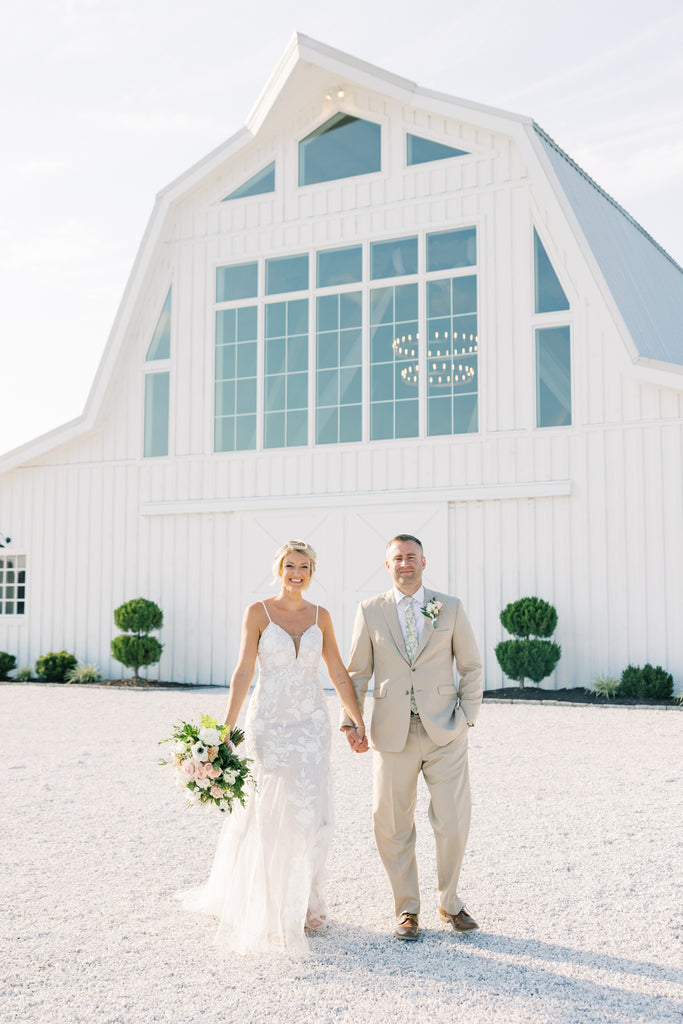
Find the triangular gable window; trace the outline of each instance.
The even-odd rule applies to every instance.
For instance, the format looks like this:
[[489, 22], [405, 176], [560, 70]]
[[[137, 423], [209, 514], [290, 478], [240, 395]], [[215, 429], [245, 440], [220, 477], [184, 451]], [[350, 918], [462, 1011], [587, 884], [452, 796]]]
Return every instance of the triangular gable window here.
[[162, 360], [170, 358], [171, 303], [172, 287], [169, 288], [165, 301], [146, 355], [146, 361], [151, 361]]
[[339, 112], [299, 142], [299, 185], [307, 185], [375, 172], [381, 170], [381, 126], [375, 123]]
[[536, 230], [534, 228], [534, 259], [535, 281], [535, 313], [545, 313], [566, 310], [570, 308], [568, 299]]
[[273, 161], [258, 172], [222, 200], [223, 202], [274, 192], [275, 190], [275, 161]]
[[441, 143], [436, 142], [407, 132], [406, 141], [406, 158], [408, 166], [451, 158], [470, 154], [463, 150]]

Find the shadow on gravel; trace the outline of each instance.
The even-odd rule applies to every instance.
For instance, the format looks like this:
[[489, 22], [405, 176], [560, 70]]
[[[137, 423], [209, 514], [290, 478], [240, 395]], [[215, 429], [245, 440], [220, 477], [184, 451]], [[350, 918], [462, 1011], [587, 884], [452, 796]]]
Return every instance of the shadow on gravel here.
[[[369, 984], [391, 984], [392, 978], [414, 985], [418, 994], [427, 981], [452, 986], [454, 982], [469, 990], [495, 994], [498, 998], [531, 994], [563, 1005], [563, 1019], [581, 1022], [586, 1011], [600, 1009], [608, 1021], [611, 1011], [621, 1020], [660, 1022], [681, 1020], [683, 1004], [673, 999], [636, 990], [626, 979], [646, 978], [649, 988], [653, 982], [683, 983], [683, 970], [659, 964], [634, 960], [537, 940], [519, 939], [483, 932], [460, 936], [440, 929], [422, 928], [418, 942], [402, 944], [388, 932], [380, 933], [337, 922], [311, 944], [311, 952], [317, 967], [326, 966], [337, 979], [345, 972], [355, 975], [353, 987], [358, 992], [359, 975], [367, 974]], [[614, 975], [624, 976], [624, 987], [620, 986]], [[598, 980], [603, 972], [611, 977], [604, 981]], [[458, 1006], [463, 1004], [459, 993]]]

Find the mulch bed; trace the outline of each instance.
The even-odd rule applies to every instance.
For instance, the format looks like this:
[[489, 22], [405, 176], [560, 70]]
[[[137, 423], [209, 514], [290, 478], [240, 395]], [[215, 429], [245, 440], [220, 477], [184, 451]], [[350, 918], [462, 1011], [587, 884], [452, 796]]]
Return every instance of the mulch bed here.
[[36, 678], [29, 680], [22, 680], [6, 679], [0, 680], [0, 685], [6, 683], [30, 685], [35, 684], [72, 686], [105, 687], [148, 689], [184, 689], [203, 688], [209, 684], [184, 684], [173, 682], [153, 680], [149, 680], [142, 678], [136, 680], [132, 678], [99, 680], [91, 683], [72, 683], [50, 682]]
[[568, 688], [552, 690], [534, 686], [526, 686], [522, 688], [517, 686], [484, 691], [484, 700], [489, 699], [520, 701], [529, 700], [547, 702], [562, 702], [586, 704], [615, 705], [666, 706], [680, 707], [679, 702], [674, 698], [653, 700], [642, 698], [625, 697], [616, 695], [610, 698], [595, 693], [582, 687]]
[[[517, 702], [525, 701], [544, 702], [561, 702], [577, 704], [595, 704], [613, 706], [635, 706], [675, 707], [683, 709], [683, 705], [676, 698], [652, 700], [619, 696], [608, 698], [581, 687], [558, 689], [554, 690], [528, 685], [523, 688], [517, 687], [506, 687], [484, 691], [484, 700], [499, 700]], [[95, 683], [52, 683], [52, 685], [154, 689], [182, 689], [205, 688], [208, 684], [187, 684], [165, 681], [126, 678], [120, 679], [99, 680]], [[11, 679], [0, 680], [0, 684], [18, 682]], [[31, 679], [30, 684], [46, 682], [39, 679]], [[217, 689], [228, 687], [211, 687]]]

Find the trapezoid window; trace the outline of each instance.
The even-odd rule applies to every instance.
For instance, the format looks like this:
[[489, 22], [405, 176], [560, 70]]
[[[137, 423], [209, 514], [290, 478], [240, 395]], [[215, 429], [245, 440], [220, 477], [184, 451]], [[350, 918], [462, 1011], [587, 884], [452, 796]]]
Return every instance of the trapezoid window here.
[[146, 361], [153, 361], [162, 360], [170, 358], [171, 311], [172, 295], [172, 288], [170, 286], [152, 337], [146, 356]]
[[339, 112], [299, 142], [299, 185], [308, 185], [376, 172], [381, 169], [381, 128], [378, 124]]
[[536, 230], [534, 228], [534, 260], [535, 282], [535, 313], [541, 313], [561, 311], [570, 309], [569, 302], [545, 249]]
[[254, 175], [232, 192], [225, 197], [222, 202], [275, 192], [275, 160]]
[[468, 151], [463, 150], [416, 135], [407, 132], [406, 141], [406, 161], [408, 166], [468, 155]]

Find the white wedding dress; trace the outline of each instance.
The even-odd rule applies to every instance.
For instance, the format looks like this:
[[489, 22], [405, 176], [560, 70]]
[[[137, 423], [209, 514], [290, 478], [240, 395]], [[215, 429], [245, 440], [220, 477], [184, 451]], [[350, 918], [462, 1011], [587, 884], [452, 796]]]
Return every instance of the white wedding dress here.
[[307, 950], [306, 925], [323, 925], [327, 919], [325, 865], [332, 829], [330, 758], [330, 722], [318, 671], [322, 648], [322, 634], [317, 621], [301, 635], [298, 653], [292, 636], [270, 619], [258, 642], [259, 677], [248, 707], [245, 724], [246, 754], [254, 760], [250, 767], [256, 783], [255, 792], [250, 786], [244, 810], [238, 804], [224, 823], [207, 884], [180, 895], [186, 908], [220, 918], [216, 941], [223, 949], [244, 953], [276, 949]]

